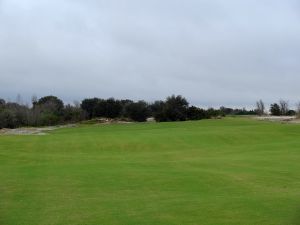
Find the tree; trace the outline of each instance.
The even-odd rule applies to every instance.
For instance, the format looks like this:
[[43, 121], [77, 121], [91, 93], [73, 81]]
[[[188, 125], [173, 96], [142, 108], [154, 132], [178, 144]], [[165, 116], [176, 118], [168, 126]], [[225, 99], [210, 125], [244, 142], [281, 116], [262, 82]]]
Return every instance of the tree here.
[[234, 109], [230, 108], [227, 108], [223, 106], [222, 107], [221, 105], [220, 110], [223, 115], [233, 115], [234, 113]]
[[18, 103], [13, 103], [9, 102], [11, 103], [6, 103], [5, 108], [7, 110], [8, 110], [14, 115], [15, 119], [14, 124], [15, 122], [15, 127], [25, 126], [29, 125], [28, 122], [28, 113], [30, 110], [27, 106], [23, 105], [19, 105]]
[[3, 128], [14, 128], [18, 127], [18, 122], [15, 114], [12, 110], [6, 109], [0, 112], [0, 129]]
[[126, 100], [120, 100], [120, 105], [121, 103], [122, 109], [120, 115], [120, 117], [126, 117], [126, 107], [132, 103], [133, 103], [133, 101], [128, 99], [124, 99]]
[[33, 111], [36, 113], [33, 115], [38, 116], [32, 120], [37, 125], [53, 125], [58, 124], [63, 122], [64, 106], [64, 104], [62, 100], [55, 96], [47, 96], [40, 98], [33, 106]]
[[149, 109], [147, 103], [143, 101], [137, 101], [139, 102], [129, 104], [127, 105], [125, 111], [126, 109], [126, 115], [131, 119], [135, 121], [141, 122], [145, 122], [146, 121], [148, 116], [149, 116]]
[[84, 99], [81, 104], [81, 108], [87, 113], [88, 119], [92, 119], [95, 115], [96, 108], [98, 103], [99, 103], [100, 99], [96, 98], [91, 98], [89, 99]]
[[65, 106], [64, 111], [64, 121], [67, 122], [75, 122], [83, 120], [85, 117], [84, 112], [80, 107], [78, 104], [74, 106], [73, 106], [69, 104]]
[[222, 116], [224, 116], [222, 112], [219, 110], [217, 110], [213, 108], [209, 108], [206, 112], [207, 116], [207, 118], [216, 118]]
[[74, 107], [79, 108], [80, 108], [80, 102], [76, 100], [74, 100], [73, 103]]
[[28, 124], [31, 126], [36, 126], [40, 125], [39, 123], [41, 115], [41, 112], [39, 106], [35, 106], [31, 108], [28, 112]]
[[0, 98], [0, 110], [3, 109], [4, 109], [6, 103], [5, 100]]
[[163, 111], [165, 106], [165, 102], [163, 101], [155, 101], [154, 103], [150, 104], [150, 106], [149, 107], [151, 116], [154, 117], [156, 121], [166, 121], [166, 119]]
[[297, 118], [300, 118], [300, 102], [298, 102], [296, 106], [296, 112]]
[[168, 96], [164, 104], [161, 104], [161, 108], [156, 113], [155, 117], [156, 121], [162, 122], [169, 121], [185, 121], [187, 118], [187, 111], [189, 104], [185, 98], [180, 95], [177, 96], [173, 95], [169, 97]]
[[55, 96], [46, 96], [41, 98], [37, 101], [36, 105], [41, 107], [41, 110], [42, 112], [53, 113], [57, 115], [62, 115], [63, 113], [64, 104], [62, 100], [61, 100]]
[[256, 111], [259, 116], [260, 116], [264, 115], [265, 111], [265, 106], [263, 101], [261, 100], [260, 100], [256, 102]]
[[281, 115], [287, 115], [287, 114], [289, 110], [289, 106], [288, 101], [282, 100], [280, 100], [279, 103]]
[[18, 94], [16, 98], [16, 103], [20, 105], [24, 104], [23, 103], [23, 102], [22, 98], [20, 94]]
[[286, 114], [288, 116], [295, 116], [296, 115], [296, 111], [294, 110], [289, 109]]
[[276, 103], [272, 104], [271, 103], [270, 110], [271, 114], [274, 116], [280, 116], [281, 114], [280, 106]]
[[205, 110], [199, 108], [194, 106], [192, 106], [188, 108], [187, 113], [187, 119], [192, 120], [199, 120], [208, 118], [208, 115]]
[[107, 115], [107, 104], [106, 100], [102, 99], [97, 99], [97, 101], [95, 103], [94, 109], [92, 117], [94, 118], [95, 117], [106, 117]]
[[33, 95], [31, 98], [31, 102], [33, 106], [38, 102], [38, 99], [36, 95]]
[[118, 100], [113, 99], [115, 98], [110, 98], [106, 100], [105, 116], [109, 118], [116, 118], [120, 116], [122, 111], [122, 103]]

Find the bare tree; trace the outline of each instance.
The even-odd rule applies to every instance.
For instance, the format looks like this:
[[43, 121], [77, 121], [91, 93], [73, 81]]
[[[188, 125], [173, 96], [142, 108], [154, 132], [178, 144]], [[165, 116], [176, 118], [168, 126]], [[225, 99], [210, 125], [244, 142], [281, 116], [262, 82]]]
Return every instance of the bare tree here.
[[74, 107], [79, 108], [80, 108], [80, 102], [78, 100], [74, 100], [73, 103]]
[[298, 102], [296, 106], [296, 112], [297, 118], [300, 118], [300, 102]]
[[260, 100], [256, 102], [256, 111], [259, 116], [260, 116], [264, 115], [265, 111], [265, 106], [263, 101], [261, 100]]
[[31, 98], [31, 102], [33, 106], [38, 102], [38, 99], [36, 95], [33, 95]]
[[289, 110], [289, 106], [288, 101], [282, 100], [279, 101], [281, 115], [287, 115], [287, 114]]
[[20, 105], [24, 104], [23, 103], [23, 102], [22, 98], [20, 94], [18, 94], [16, 98], [16, 103]]

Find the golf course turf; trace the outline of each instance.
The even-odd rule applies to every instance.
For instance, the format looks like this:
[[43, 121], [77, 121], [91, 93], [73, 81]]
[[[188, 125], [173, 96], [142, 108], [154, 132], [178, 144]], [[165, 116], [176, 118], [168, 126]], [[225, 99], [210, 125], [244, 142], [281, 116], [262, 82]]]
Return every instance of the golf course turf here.
[[222, 225], [287, 225], [300, 224], [300, 125], [263, 122], [245, 118], [226, 118], [221, 120], [207, 120], [191, 122], [119, 124], [111, 125], [81, 125], [77, 127], [59, 129], [40, 136], [34, 135], [20, 136], [6, 135], [0, 136], [0, 225], [7, 225]]

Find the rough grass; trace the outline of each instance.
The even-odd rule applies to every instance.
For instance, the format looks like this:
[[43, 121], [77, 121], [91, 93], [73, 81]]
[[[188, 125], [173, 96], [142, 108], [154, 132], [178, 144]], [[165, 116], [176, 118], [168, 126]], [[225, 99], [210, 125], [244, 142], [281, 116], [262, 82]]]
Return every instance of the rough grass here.
[[97, 125], [84, 126], [53, 131], [44, 136], [0, 136], [0, 224], [7, 225], [171, 225], [284, 225], [299, 224], [300, 206], [300, 126], [254, 121], [246, 119], [230, 118], [229, 119], [192, 122], [149, 124]]

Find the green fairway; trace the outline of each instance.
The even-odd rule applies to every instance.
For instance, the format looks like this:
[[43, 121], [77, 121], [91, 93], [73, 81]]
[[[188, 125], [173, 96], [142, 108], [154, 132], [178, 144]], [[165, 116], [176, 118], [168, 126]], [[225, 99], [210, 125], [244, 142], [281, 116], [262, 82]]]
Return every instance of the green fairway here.
[[86, 125], [74, 128], [66, 128], [53, 131], [43, 136], [0, 136], [0, 225], [181, 225], [287, 225], [300, 224], [300, 126], [296, 125], [254, 121], [250, 119], [227, 118], [222, 120], [205, 120], [197, 122], [153, 123], [106, 125]]

